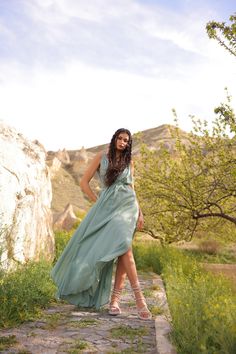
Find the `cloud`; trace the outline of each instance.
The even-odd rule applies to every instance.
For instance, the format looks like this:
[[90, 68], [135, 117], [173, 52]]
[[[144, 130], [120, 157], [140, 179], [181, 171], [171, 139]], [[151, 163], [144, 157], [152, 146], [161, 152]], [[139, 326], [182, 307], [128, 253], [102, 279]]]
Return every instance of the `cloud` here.
[[[201, 61], [201, 51], [193, 50], [191, 43], [191, 32], [188, 34], [188, 26], [191, 22], [191, 17], [187, 22], [184, 17], [156, 6], [154, 12], [146, 6], [130, 0], [116, 2], [107, 0], [90, 2], [70, 0], [62, 0], [42, 2], [38, 0], [29, 2], [25, 0], [22, 13], [14, 9], [11, 23], [19, 41], [13, 41], [8, 44], [10, 50], [5, 53], [5, 57], [13, 56], [25, 65], [40, 63], [45, 66], [56, 67], [64, 64], [71, 60], [77, 60], [93, 66], [110, 69], [123, 70], [139, 74], [158, 76], [160, 72], [159, 68], [162, 67], [162, 75], [175, 75], [176, 69], [184, 63], [187, 67], [190, 62]], [[2, 50], [7, 45], [2, 41]]]
[[213, 11], [206, 6], [191, 9], [186, 5], [180, 8], [167, 7], [159, 2], [126, 0], [114, 1], [96, 0], [92, 2], [69, 0], [21, 1], [21, 6], [10, 7], [7, 2], [0, 16], [0, 94], [1, 98], [0, 117], [16, 127], [23, 133], [33, 139], [37, 138], [49, 149], [86, 147], [108, 142], [115, 129], [125, 126], [133, 132], [172, 122], [171, 108], [176, 107], [182, 129], [190, 130], [191, 125], [187, 114], [195, 114], [203, 118], [211, 120], [213, 108], [224, 99], [223, 87], [228, 86], [232, 94], [236, 88], [234, 59], [213, 41], [208, 40], [205, 31], [205, 24]]
[[51, 72], [39, 67], [31, 72], [31, 77], [23, 81], [20, 74], [17, 81], [9, 81], [8, 85], [0, 86], [0, 95], [2, 99], [0, 110], [0, 117], [6, 120], [32, 139], [39, 139], [47, 149], [55, 150], [59, 148], [77, 149], [83, 145], [87, 147], [108, 142], [110, 137], [116, 129], [122, 126], [126, 126], [133, 132], [150, 128], [166, 123], [172, 123], [171, 109], [175, 107], [179, 116], [181, 127], [186, 130], [190, 130], [191, 124], [187, 114], [196, 114], [209, 119], [216, 104], [223, 100], [223, 86], [222, 77], [219, 77], [219, 85], [214, 85], [214, 73], [202, 72], [195, 73], [195, 78], [191, 77], [185, 81], [152, 78], [118, 71], [93, 68], [76, 61], [69, 64], [60, 72]]

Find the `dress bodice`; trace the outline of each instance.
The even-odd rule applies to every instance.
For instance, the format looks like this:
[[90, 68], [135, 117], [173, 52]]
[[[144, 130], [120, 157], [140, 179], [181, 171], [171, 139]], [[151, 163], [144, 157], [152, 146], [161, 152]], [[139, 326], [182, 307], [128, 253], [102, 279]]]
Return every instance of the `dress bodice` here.
[[[113, 184], [112, 186], [114, 185], [121, 184], [128, 185], [132, 185], [132, 181], [133, 179], [132, 177], [130, 165], [129, 166], [125, 168], [123, 172], [118, 176], [116, 180]], [[105, 177], [106, 171], [108, 167], [108, 159], [106, 155], [104, 154], [103, 154], [101, 159], [100, 166], [98, 173], [102, 185], [102, 189], [108, 188], [107, 187], [105, 184]]]

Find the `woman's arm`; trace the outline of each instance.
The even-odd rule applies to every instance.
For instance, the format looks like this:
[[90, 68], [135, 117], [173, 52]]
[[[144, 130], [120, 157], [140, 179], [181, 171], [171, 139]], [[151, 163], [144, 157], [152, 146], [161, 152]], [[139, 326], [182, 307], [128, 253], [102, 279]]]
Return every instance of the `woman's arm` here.
[[[139, 214], [137, 224], [138, 231], [139, 230], [143, 229], [144, 223], [144, 219], [143, 214], [139, 205]], [[131, 166], [132, 182], [132, 187], [134, 190], [134, 163], [131, 159]]]
[[80, 181], [80, 185], [81, 189], [92, 201], [96, 202], [97, 198], [97, 196], [92, 190], [90, 187], [89, 183], [92, 178], [95, 174], [100, 164], [101, 159], [103, 152], [99, 152], [94, 158], [89, 165], [85, 172]]

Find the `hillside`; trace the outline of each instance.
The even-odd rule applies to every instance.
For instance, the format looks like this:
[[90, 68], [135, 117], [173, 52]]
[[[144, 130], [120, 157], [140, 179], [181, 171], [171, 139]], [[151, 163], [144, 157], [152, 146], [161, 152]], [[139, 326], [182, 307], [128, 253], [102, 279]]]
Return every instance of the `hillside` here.
[[[101, 145], [92, 147], [87, 149], [75, 150], [60, 150], [56, 152], [50, 151], [48, 152], [47, 163], [53, 174], [52, 183], [53, 192], [52, 207], [52, 212], [60, 212], [64, 210], [65, 206], [70, 202], [73, 206], [75, 211], [80, 209], [87, 210], [91, 204], [83, 194], [79, 186], [79, 181], [85, 170], [90, 160], [94, 157], [97, 152], [106, 150], [108, 146], [108, 143]], [[133, 154], [135, 158], [139, 153], [140, 140], [147, 145], [149, 149], [158, 150], [161, 144], [164, 144], [171, 152], [175, 143], [171, 135], [171, 130], [172, 126], [166, 124], [158, 127], [142, 131], [133, 135]], [[91, 182], [92, 188], [98, 191], [99, 189], [99, 179], [97, 175]], [[188, 134], [184, 131], [180, 131], [182, 139], [185, 140]]]

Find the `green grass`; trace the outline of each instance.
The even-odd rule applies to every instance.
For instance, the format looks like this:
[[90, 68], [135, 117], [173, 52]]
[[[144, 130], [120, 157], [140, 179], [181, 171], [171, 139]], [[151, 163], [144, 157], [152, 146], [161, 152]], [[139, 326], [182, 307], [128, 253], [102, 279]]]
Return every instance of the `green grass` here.
[[84, 328], [96, 325], [100, 322], [99, 321], [93, 318], [83, 318], [85, 319], [71, 321], [67, 324], [69, 328], [70, 327], [79, 328]]
[[45, 322], [45, 325], [41, 327], [41, 328], [45, 330], [50, 329], [54, 329], [60, 325], [63, 322], [67, 319], [68, 315], [63, 313], [55, 313], [51, 314], [47, 314], [45, 315], [41, 318], [39, 319]]
[[62, 230], [54, 232], [55, 236], [55, 244], [56, 250], [54, 259], [54, 263], [56, 263], [57, 260], [66, 246], [71, 237], [76, 230], [80, 224], [86, 213], [82, 211], [78, 212], [76, 214], [77, 218], [78, 216], [78, 220], [75, 224], [73, 228], [69, 231]]
[[162, 315], [164, 312], [165, 311], [161, 308], [157, 306], [153, 305], [149, 305], [149, 309], [151, 313], [153, 316]]
[[84, 348], [85, 349], [88, 349], [90, 347], [89, 343], [83, 340], [77, 339], [73, 344], [67, 351], [68, 354], [76, 354], [83, 353]]
[[[221, 263], [224, 258], [227, 262], [234, 261], [226, 253], [206, 254], [198, 252], [182, 250], [174, 247], [162, 247], [155, 242], [140, 242], [134, 242], [133, 249], [137, 267], [140, 272], [151, 271], [161, 274], [165, 285], [173, 323], [172, 339], [177, 348], [178, 353], [185, 354], [195, 353], [200, 354], [234, 354], [236, 350], [236, 295], [229, 281], [222, 276], [216, 276], [205, 271], [199, 263], [211, 260]], [[20, 266], [14, 271], [7, 273], [0, 270], [0, 327], [15, 326], [27, 320], [31, 320], [40, 316], [44, 308], [48, 306], [54, 297], [55, 289], [50, 277], [51, 263], [43, 262], [33, 262]], [[113, 330], [112, 336], [118, 338], [125, 338], [133, 341], [138, 337], [145, 335], [141, 326], [139, 329], [122, 326]], [[56, 232], [56, 252], [55, 263], [71, 236], [71, 232]], [[72, 346], [70, 353], [80, 353], [84, 344], [81, 341]], [[59, 316], [55, 316], [48, 320], [48, 325], [52, 327], [56, 326], [60, 320]], [[95, 324], [93, 320], [87, 322], [82, 320], [81, 324], [87, 326]], [[160, 313], [159, 307], [151, 309], [156, 313]], [[159, 287], [146, 289], [154, 292]], [[125, 352], [132, 352], [132, 347]], [[0, 340], [0, 345], [5, 345]]]
[[235, 264], [236, 262], [236, 255], [226, 250], [220, 252], [216, 254], [210, 254], [206, 252], [203, 252], [197, 249], [198, 250], [188, 250], [184, 249], [186, 250], [181, 250], [183, 253], [196, 260], [200, 262], [211, 263], [233, 264]]
[[71, 237], [71, 232], [63, 231], [55, 231], [55, 250], [54, 265], [60, 256], [66, 245], [70, 239]]
[[121, 351], [118, 352], [120, 353], [145, 353], [146, 351], [146, 346], [144, 345], [142, 340], [142, 336], [146, 336], [148, 333], [148, 328], [143, 326], [141, 327], [135, 328], [130, 326], [124, 325], [119, 325], [121, 326], [113, 327], [110, 331], [112, 338], [118, 339], [116, 338], [122, 339], [126, 342], [128, 339], [131, 343], [131, 346]]
[[148, 330], [147, 327], [142, 327], [134, 328], [130, 326], [124, 325], [122, 326], [113, 327], [110, 331], [113, 338], [126, 338], [133, 339], [138, 336], [138, 337], [143, 336], [148, 334]]
[[205, 271], [195, 258], [187, 256], [184, 252], [173, 247], [163, 247], [153, 244], [145, 244], [140, 242], [135, 244], [133, 248], [137, 266], [140, 269], [152, 270], [162, 275], [165, 284], [168, 300], [173, 322], [172, 340], [176, 346], [178, 353], [185, 354], [195, 353], [202, 354], [234, 354], [236, 351], [236, 295], [229, 280], [221, 276], [216, 276]]
[[145, 297], [154, 298], [155, 298], [155, 292], [154, 294], [153, 290], [147, 288], [143, 290], [143, 294]]
[[1, 336], [0, 339], [0, 351], [5, 350], [13, 346], [18, 343], [16, 339], [15, 335], [11, 335], [9, 336]]
[[47, 307], [54, 297], [55, 288], [50, 278], [50, 274], [51, 264], [44, 261], [40, 262], [30, 262], [27, 264], [19, 266], [16, 270], [6, 273], [2, 272], [0, 280], [0, 327], [10, 327], [31, 319], [39, 317], [43, 308]]

